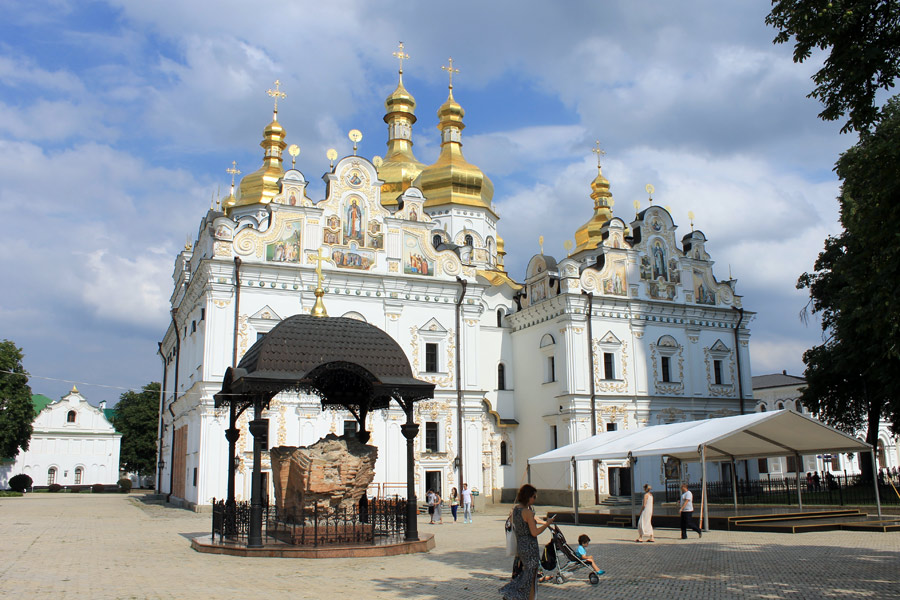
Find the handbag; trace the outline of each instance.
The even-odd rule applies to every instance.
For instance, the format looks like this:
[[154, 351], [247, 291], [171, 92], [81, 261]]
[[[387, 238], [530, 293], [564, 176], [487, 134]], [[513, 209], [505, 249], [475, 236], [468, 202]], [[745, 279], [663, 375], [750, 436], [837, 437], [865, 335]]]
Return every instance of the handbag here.
[[506, 542], [506, 556], [517, 556], [517, 537], [512, 524], [512, 513], [505, 522]]

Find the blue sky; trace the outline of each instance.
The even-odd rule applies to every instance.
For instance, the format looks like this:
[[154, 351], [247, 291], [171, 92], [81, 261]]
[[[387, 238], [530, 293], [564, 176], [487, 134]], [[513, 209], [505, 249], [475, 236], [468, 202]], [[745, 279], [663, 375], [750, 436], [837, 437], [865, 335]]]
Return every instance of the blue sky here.
[[74, 380], [92, 403], [116, 400], [122, 391], [161, 377], [156, 345], [166, 327], [173, 261], [217, 191], [227, 193], [231, 160], [248, 173], [261, 163], [260, 138], [272, 106], [265, 92], [277, 77], [288, 96], [280, 105], [279, 120], [301, 152], [297, 165], [311, 182], [310, 197], [322, 198], [327, 147], [349, 153], [348, 129], [362, 130], [361, 155], [383, 155], [386, 139], [383, 100], [396, 84], [395, 44], [402, 39], [410, 56], [404, 67], [406, 87], [418, 101], [414, 152], [426, 164], [438, 156], [437, 109], [446, 97], [446, 75], [440, 68], [451, 55], [460, 72], [454, 79], [454, 96], [465, 107], [464, 153], [494, 180], [509, 273], [520, 280], [542, 234], [546, 253], [564, 255], [563, 242], [591, 215], [590, 182], [595, 174], [594, 139], [601, 139], [617, 215], [631, 220], [634, 199], [646, 204], [645, 184], [655, 185], [655, 202], [669, 207], [682, 232], [689, 229], [688, 211], [707, 238], [719, 280], [734, 274], [746, 308], [757, 312], [751, 340], [752, 372], [802, 372], [802, 350], [821, 340], [818, 326], [798, 319], [807, 297], [794, 287], [799, 274], [810, 268], [827, 235], [838, 232], [834, 160], [856, 140], [816, 118], [821, 106], [807, 97], [819, 56], [803, 66], [792, 63], [790, 46], [773, 46], [774, 31], [763, 25], [770, 4], [760, 0], [613, 1], [412, 3], [359, 1], [258, 3], [198, 0], [139, 2], [0, 1], [0, 205], [6, 220], [0, 254], [4, 284], [0, 302], [0, 338], [10, 338], [24, 349], [33, 390], [56, 398], [68, 390]]

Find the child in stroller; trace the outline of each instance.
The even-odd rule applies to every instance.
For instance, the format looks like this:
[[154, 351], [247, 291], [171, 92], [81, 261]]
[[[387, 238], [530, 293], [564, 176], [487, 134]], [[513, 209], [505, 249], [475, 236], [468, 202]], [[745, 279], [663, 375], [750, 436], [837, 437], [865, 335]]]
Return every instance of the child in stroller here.
[[[583, 544], [578, 545], [582, 553], [572, 549], [567, 543], [559, 527], [554, 524], [548, 528], [551, 532], [551, 541], [546, 545], [542, 554], [541, 564], [545, 577], [553, 578], [557, 584], [563, 584], [567, 579], [566, 574], [571, 573], [583, 567], [589, 569], [588, 580], [594, 586], [599, 583], [599, 576], [605, 572], [598, 569], [593, 557], [587, 556]], [[588, 536], [583, 535], [579, 538], [579, 542]]]

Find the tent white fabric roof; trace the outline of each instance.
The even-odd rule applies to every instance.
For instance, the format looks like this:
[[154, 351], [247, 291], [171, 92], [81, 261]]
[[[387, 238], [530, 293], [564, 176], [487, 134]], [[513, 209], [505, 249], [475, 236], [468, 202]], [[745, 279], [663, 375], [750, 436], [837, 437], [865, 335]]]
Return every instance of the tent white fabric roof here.
[[823, 452], [867, 452], [872, 449], [870, 445], [854, 437], [836, 430], [813, 418], [790, 410], [782, 410], [646, 427], [639, 429], [603, 433], [528, 459], [528, 464], [538, 464], [570, 461], [623, 459], [629, 457], [663, 455], [675, 457], [685, 461], [700, 461], [700, 446], [706, 446], [706, 460], [710, 461], [792, 455], [805, 455]]

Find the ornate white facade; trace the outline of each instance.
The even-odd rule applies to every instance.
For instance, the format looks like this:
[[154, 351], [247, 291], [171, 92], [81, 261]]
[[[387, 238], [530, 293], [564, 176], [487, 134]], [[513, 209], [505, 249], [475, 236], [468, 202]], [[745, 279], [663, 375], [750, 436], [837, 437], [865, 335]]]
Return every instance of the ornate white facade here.
[[[361, 319], [388, 332], [406, 352], [416, 377], [436, 384], [435, 399], [417, 404], [417, 495], [423, 496], [427, 487], [461, 487], [457, 459], [462, 451], [464, 480], [488, 498], [508, 498], [525, 479], [526, 458], [592, 434], [592, 404], [597, 431], [738, 413], [741, 389], [751, 411], [748, 314], [743, 313], [733, 282], [717, 282], [701, 231], [692, 231], [678, 243], [670, 214], [653, 205], [628, 224], [613, 216], [609, 182], [599, 173], [592, 186], [596, 214], [576, 235], [576, 253], [560, 261], [542, 254], [531, 258], [522, 285], [507, 276], [491, 181], [461, 155], [462, 108], [450, 97], [438, 112], [444, 143], [437, 163], [425, 167], [412, 156], [410, 130], [415, 102], [401, 84], [388, 99], [389, 151], [385, 162], [351, 155], [340, 160], [324, 175], [327, 187], [324, 199], [308, 199], [304, 174], [280, 167], [285, 135], [276, 117], [264, 130], [264, 167], [244, 178], [238, 192], [202, 219], [196, 241], [176, 257], [171, 323], [160, 345], [164, 383], [160, 433], [161, 455], [160, 490], [199, 506], [226, 495], [228, 414], [212, 406], [226, 368], [281, 319], [312, 309], [319, 251], [323, 256], [325, 303], [329, 315]], [[341, 434], [351, 415], [321, 410], [317, 398], [282, 393], [263, 416], [270, 418], [269, 445], [308, 445], [331, 431]], [[370, 442], [380, 448], [375, 480], [381, 493], [405, 493], [405, 442], [400, 433], [401, 411], [387, 410], [369, 415]], [[572, 472], [558, 468], [531, 473], [546, 501], [571, 497]], [[248, 499], [252, 448], [245, 413], [239, 421], [237, 497]], [[598, 468], [598, 491], [605, 495], [627, 480], [619, 464]], [[661, 477], [660, 466], [647, 461], [637, 466], [639, 478]], [[591, 466], [579, 473], [579, 489], [592, 498]]]
[[47, 404], [37, 415], [33, 423], [33, 431], [28, 450], [17, 455], [13, 462], [0, 465], [0, 487], [5, 488], [10, 477], [22, 473], [30, 475], [34, 486], [45, 486], [55, 483], [64, 486], [101, 484], [115, 485], [119, 479], [119, 466], [121, 434], [117, 433], [106, 417], [103, 404], [98, 408], [90, 405], [74, 387], [71, 392], [58, 401]]

